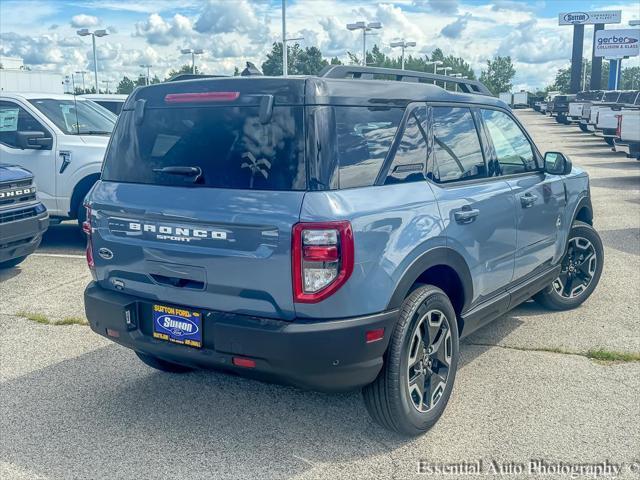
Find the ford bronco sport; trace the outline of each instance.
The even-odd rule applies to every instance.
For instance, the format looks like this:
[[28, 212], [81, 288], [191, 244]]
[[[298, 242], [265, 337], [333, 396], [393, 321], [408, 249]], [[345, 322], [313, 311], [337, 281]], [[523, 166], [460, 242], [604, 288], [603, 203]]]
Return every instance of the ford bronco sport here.
[[0, 163], [0, 269], [11, 268], [22, 262], [26, 257], [37, 249], [49, 224], [48, 212], [42, 203], [37, 199], [35, 182], [31, 172], [18, 166]]
[[427, 430], [441, 416], [451, 394], [459, 358], [459, 339], [532, 297], [549, 309], [574, 309], [594, 291], [603, 268], [603, 247], [593, 226], [588, 176], [559, 152], [541, 154], [509, 108], [478, 82], [457, 78], [458, 94], [433, 84], [453, 79], [424, 73], [335, 65], [319, 76], [223, 78], [171, 82], [137, 89], [128, 99], [119, 118], [105, 160], [101, 177], [87, 198], [87, 259], [94, 279], [85, 290], [86, 313], [93, 331], [135, 351], [143, 362], [161, 371], [180, 372], [203, 367], [221, 368], [312, 389], [341, 390], [362, 387], [366, 407], [378, 424], [413, 436]]

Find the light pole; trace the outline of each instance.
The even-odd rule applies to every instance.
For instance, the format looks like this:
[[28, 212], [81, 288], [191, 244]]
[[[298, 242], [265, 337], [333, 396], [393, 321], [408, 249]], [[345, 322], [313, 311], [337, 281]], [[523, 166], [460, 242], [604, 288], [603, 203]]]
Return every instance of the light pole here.
[[397, 47], [401, 47], [401, 69], [404, 70], [405, 68], [405, 48], [410, 47], [414, 47], [416, 46], [416, 42], [410, 41], [412, 42], [406, 42], [403, 38], [403, 40], [390, 43], [390, 46], [393, 48]]
[[[463, 75], [459, 73], [455, 73], [450, 75], [455, 78], [465, 78], [467, 77], [463, 77]], [[458, 85], [459, 84], [455, 83], [455, 90], [457, 93], [458, 89]]]
[[110, 81], [108, 80], [102, 80], [102, 83], [106, 84], [106, 92], [107, 94], [111, 93], [109, 91], [109, 85]]
[[195, 55], [199, 55], [204, 53], [204, 49], [196, 49], [189, 48], [185, 49], [181, 49], [181, 53], [184, 54], [191, 54], [192, 58], [192, 74], [196, 74], [195, 67]]
[[288, 51], [287, 42], [290, 41], [303, 40], [305, 37], [287, 38], [286, 33], [286, 0], [282, 0], [282, 47], [283, 51], [282, 56], [283, 65], [282, 68], [283, 76], [288, 76]]
[[[447, 72], [453, 69], [452, 67], [443, 67], [435, 69], [438, 71], [444, 71], [444, 75], [447, 76]], [[444, 89], [447, 90], [447, 83], [445, 80], [444, 85]]]
[[74, 72], [77, 74], [81, 74], [82, 76], [82, 83], [83, 93], [86, 93], [85, 82], [85, 74], [89, 72], [82, 70], [84, 71], [78, 71]]
[[378, 29], [382, 28], [381, 22], [373, 22], [365, 23], [364, 21], [360, 21], [355, 23], [347, 24], [347, 29], [351, 31], [358, 30], [362, 30], [363, 47], [362, 52], [363, 56], [362, 61], [363, 66], [366, 66], [366, 37], [367, 33], [374, 29]]
[[95, 37], [103, 37], [108, 35], [108, 31], [103, 29], [92, 32], [91, 33], [88, 29], [84, 28], [77, 31], [78, 36], [86, 36], [91, 35], [92, 37], [93, 54], [94, 68], [94, 75], [96, 94], [99, 90], [98, 86], [97, 59], [96, 48], [96, 44]]
[[153, 66], [149, 64], [141, 64], [140, 67], [142, 68], [146, 68], [147, 73], [146, 76], [146, 85], [149, 85], [150, 83], [150, 68]]

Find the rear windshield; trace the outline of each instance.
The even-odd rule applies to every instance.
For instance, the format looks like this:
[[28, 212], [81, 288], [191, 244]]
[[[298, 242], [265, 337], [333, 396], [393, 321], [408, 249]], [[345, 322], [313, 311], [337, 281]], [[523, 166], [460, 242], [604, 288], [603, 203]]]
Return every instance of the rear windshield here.
[[603, 96], [603, 101], [608, 102], [613, 102], [617, 100], [620, 94], [617, 92], [611, 91], [613, 92], [609, 92], [605, 93], [604, 98]]
[[[147, 108], [141, 125], [136, 125], [133, 111], [123, 111], [105, 159], [102, 180], [109, 181], [163, 185], [265, 190], [304, 190], [306, 186], [303, 123], [303, 107], [276, 106], [268, 123], [260, 123], [258, 107], [218, 106], [207, 107]], [[201, 174], [180, 174], [168, 172], [169, 167], [190, 167]]]

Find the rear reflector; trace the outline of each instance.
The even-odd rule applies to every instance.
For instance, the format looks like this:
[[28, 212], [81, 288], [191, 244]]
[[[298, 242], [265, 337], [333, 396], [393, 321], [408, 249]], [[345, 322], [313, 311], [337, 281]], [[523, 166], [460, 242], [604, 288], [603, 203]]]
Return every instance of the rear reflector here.
[[164, 99], [165, 103], [173, 104], [182, 103], [220, 102], [233, 101], [238, 100], [240, 93], [238, 92], [202, 92], [198, 93], [187, 93], [167, 94]]
[[255, 360], [250, 359], [241, 357], [233, 357], [232, 361], [233, 365], [241, 367], [249, 368], [253, 368], [257, 365], [256, 364]]
[[366, 334], [366, 343], [370, 343], [378, 341], [383, 339], [384, 335], [384, 328], [380, 328], [382, 329], [378, 329], [367, 331]]
[[106, 329], [106, 331], [107, 335], [111, 337], [118, 338], [120, 337], [120, 333], [118, 330], [110, 329]]

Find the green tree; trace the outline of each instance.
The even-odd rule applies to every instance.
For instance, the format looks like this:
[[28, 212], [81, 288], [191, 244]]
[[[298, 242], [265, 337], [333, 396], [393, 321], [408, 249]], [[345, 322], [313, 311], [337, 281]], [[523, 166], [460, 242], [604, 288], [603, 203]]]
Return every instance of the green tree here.
[[[445, 56], [440, 48], [435, 48], [430, 58], [425, 57], [427, 61], [440, 61], [444, 63], [438, 67], [440, 68], [445, 67], [450, 67], [453, 69], [447, 74], [459, 73], [471, 79], [476, 79], [475, 73], [469, 64], [461, 57], [456, 57], [452, 55]], [[425, 71], [432, 72], [433, 65], [429, 65]]]
[[[192, 68], [190, 64], [184, 64], [177, 70], [171, 70], [165, 80], [166, 81], [177, 75], [182, 74], [191, 74], [192, 72]], [[195, 74], [199, 74], [203, 73], [197, 65], [195, 67]]]
[[640, 67], [636, 66], [637, 67], [632, 67], [624, 68], [621, 73], [620, 83], [620, 89], [627, 90], [636, 90], [640, 89]]
[[330, 63], [332, 65], [342, 65], [342, 63], [338, 57], [336, 55], [335, 57], [331, 58]]
[[[550, 85], [546, 88], [546, 91], [559, 91], [562, 93], [570, 93], [570, 88], [571, 66], [561, 68], [557, 71], [554, 83]], [[606, 89], [608, 83], [609, 67], [609, 63], [603, 60], [601, 74], [601, 88]], [[586, 65], [585, 90], [589, 90], [590, 88], [592, 64], [590, 60], [586, 60]], [[583, 89], [582, 77], [581, 75], [581, 89]]]
[[[293, 75], [316, 75], [329, 63], [322, 56], [322, 54], [317, 47], [310, 47], [302, 48], [296, 43], [292, 45], [287, 45], [287, 64], [288, 74]], [[274, 76], [282, 75], [282, 56], [283, 51], [281, 42], [274, 42], [272, 46], [272, 51], [267, 54], [267, 58], [262, 64], [263, 75]]]
[[126, 76], [125, 75], [119, 83], [118, 82], [117, 88], [116, 90], [118, 94], [129, 94], [134, 90], [135, 86], [134, 82]]
[[240, 71], [238, 67], [236, 65], [234, 68], [233, 76], [240, 76]]
[[481, 71], [480, 80], [495, 96], [502, 92], [508, 92], [513, 88], [512, 81], [516, 73], [511, 60], [510, 56], [500, 57], [502, 56], [497, 56], [492, 60], [487, 60], [487, 70]]

